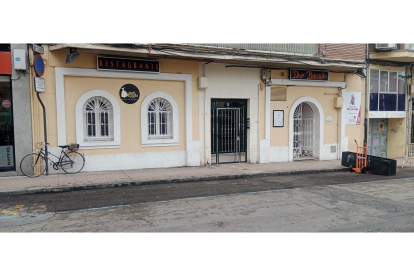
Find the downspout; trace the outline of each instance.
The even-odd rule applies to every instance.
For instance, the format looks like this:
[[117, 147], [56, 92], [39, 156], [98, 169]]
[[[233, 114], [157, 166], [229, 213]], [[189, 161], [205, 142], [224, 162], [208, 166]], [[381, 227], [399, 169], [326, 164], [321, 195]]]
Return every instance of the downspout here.
[[[257, 92], [258, 100], [257, 109], [259, 114], [257, 116], [257, 123], [256, 121], [258, 131], [256, 132], [258, 144], [257, 149], [258, 149], [257, 154], [258, 157], [257, 158], [256, 163], [259, 164], [261, 159], [260, 154], [260, 117], [260, 93], [262, 84], [262, 80], [258, 85], [258, 94]], [[255, 122], [250, 121], [250, 124], [252, 124]]]
[[369, 72], [369, 45], [367, 42], [366, 47], [366, 59], [365, 63], [366, 65], [366, 70], [365, 89], [365, 110], [364, 129], [364, 142], [368, 143], [367, 139], [368, 127], [369, 111], [370, 95], [369, 87], [368, 86], [370, 73]]
[[[413, 91], [411, 90], [413, 82], [412, 80], [413, 70], [413, 63], [411, 63], [406, 70], [407, 81], [406, 83], [407, 87], [406, 100], [406, 115], [407, 113], [406, 121], [406, 125], [405, 146], [405, 156], [404, 154], [405, 161], [403, 162], [403, 166], [405, 162], [409, 162], [408, 159], [409, 156], [408, 151], [409, 151], [408, 144], [411, 143], [411, 139], [412, 118], [412, 98], [411, 96]], [[411, 79], [409, 82], [408, 79], [409, 74], [411, 74]]]

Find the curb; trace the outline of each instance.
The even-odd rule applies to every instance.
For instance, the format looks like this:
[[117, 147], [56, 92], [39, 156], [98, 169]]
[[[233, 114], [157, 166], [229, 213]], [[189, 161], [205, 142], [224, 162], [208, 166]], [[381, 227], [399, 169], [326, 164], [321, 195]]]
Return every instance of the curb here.
[[27, 194], [50, 193], [55, 193], [75, 191], [99, 189], [135, 186], [143, 186], [164, 184], [177, 183], [224, 180], [255, 178], [273, 176], [293, 175], [310, 174], [334, 172], [348, 171], [350, 168], [339, 168], [337, 169], [314, 170], [296, 171], [268, 172], [263, 172], [247, 174], [220, 175], [214, 176], [191, 177], [180, 179], [181, 178], [140, 181], [134, 181], [118, 183], [108, 183], [92, 185], [74, 186], [47, 188], [30, 188], [23, 190], [10, 190], [0, 191], [0, 195], [23, 195]]

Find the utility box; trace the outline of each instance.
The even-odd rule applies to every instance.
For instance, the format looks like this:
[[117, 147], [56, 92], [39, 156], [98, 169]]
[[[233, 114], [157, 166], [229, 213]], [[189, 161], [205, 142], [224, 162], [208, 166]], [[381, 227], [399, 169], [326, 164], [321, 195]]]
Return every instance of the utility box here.
[[199, 88], [202, 89], [207, 89], [208, 87], [208, 78], [206, 77], [199, 77]]
[[23, 49], [13, 49], [13, 69], [16, 70], [27, 70], [27, 64], [26, 51]]
[[337, 108], [342, 108], [343, 106], [343, 97], [335, 97], [334, 100], [334, 107]]

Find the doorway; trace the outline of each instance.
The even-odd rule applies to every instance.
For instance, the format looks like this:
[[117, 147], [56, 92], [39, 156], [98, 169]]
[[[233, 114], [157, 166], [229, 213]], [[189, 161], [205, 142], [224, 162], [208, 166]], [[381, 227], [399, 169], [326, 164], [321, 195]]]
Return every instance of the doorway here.
[[211, 164], [236, 163], [247, 162], [247, 100], [223, 99], [211, 99]]
[[368, 154], [370, 155], [387, 158], [388, 138], [388, 119], [381, 119], [370, 119], [369, 125], [368, 144]]
[[310, 105], [305, 102], [301, 102], [296, 108], [293, 115], [293, 123], [293, 160], [314, 159], [315, 157], [315, 115], [313, 110]]

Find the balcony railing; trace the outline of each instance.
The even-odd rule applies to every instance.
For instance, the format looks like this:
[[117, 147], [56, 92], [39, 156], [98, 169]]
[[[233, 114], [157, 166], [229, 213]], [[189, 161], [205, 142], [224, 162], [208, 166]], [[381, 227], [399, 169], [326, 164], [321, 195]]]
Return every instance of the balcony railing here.
[[234, 44], [228, 43], [193, 43], [185, 45], [215, 47], [243, 50], [248, 50], [265, 52], [282, 53], [287, 53], [305, 55], [317, 55], [318, 51], [318, 44], [277, 44], [255, 43], [232, 43]]

